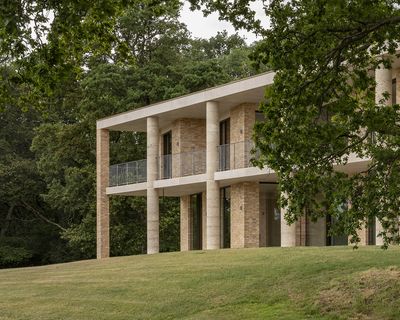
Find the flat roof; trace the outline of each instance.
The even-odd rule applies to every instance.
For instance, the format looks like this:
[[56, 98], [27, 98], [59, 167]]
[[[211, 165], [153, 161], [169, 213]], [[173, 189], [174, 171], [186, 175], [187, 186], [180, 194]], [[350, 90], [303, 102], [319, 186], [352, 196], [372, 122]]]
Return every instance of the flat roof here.
[[160, 116], [160, 128], [165, 126], [172, 121], [179, 118], [205, 118], [205, 106], [207, 101], [214, 101], [219, 102], [220, 113], [242, 103], [260, 103], [264, 97], [265, 86], [272, 85], [275, 73], [271, 71], [250, 77], [189, 94], [136, 109], [97, 120], [97, 128], [119, 131], [136, 131], [145, 132], [147, 127], [146, 122], [146, 118], [150, 116]]

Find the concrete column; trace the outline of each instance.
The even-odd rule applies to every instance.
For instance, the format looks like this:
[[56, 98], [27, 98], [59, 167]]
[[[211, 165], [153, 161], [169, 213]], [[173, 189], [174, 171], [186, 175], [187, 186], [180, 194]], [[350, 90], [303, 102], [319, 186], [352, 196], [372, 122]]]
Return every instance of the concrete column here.
[[291, 247], [296, 246], [296, 223], [289, 225], [288, 224], [285, 219], [286, 208], [281, 208], [281, 247]]
[[[381, 68], [375, 70], [375, 79], [376, 83], [375, 94], [375, 102], [378, 104], [381, 99], [383, 99], [383, 95], [385, 92], [392, 93], [392, 73], [391, 69], [387, 69], [381, 66]], [[376, 245], [383, 245], [383, 238], [377, 235], [383, 230], [380, 221], [376, 218]], [[390, 96], [389, 99], [384, 103], [388, 106], [392, 104], [392, 100]]]
[[159, 128], [158, 117], [148, 117], [147, 120], [147, 254], [159, 253], [159, 199], [158, 190], [154, 189], [153, 183], [158, 177], [158, 168]]
[[[383, 94], [386, 92], [390, 94], [391, 96], [392, 92], [392, 73], [391, 69], [387, 69], [382, 66], [381, 67], [381, 68], [375, 70], [375, 79], [376, 83], [375, 94], [375, 100], [377, 105], [381, 99], [382, 101], [383, 97]], [[387, 105], [392, 105], [392, 100], [390, 96], [389, 99], [384, 103]]]
[[96, 136], [96, 164], [97, 178], [96, 183], [97, 187], [97, 259], [108, 258], [110, 250], [109, 229], [109, 200], [105, 190], [109, 184], [109, 131], [106, 129], [97, 129]]
[[375, 226], [375, 232], [376, 237], [375, 244], [378, 246], [382, 246], [383, 244], [383, 238], [380, 236], [378, 236], [381, 231], [382, 233], [383, 229], [381, 222], [376, 217]]
[[218, 152], [217, 148], [219, 144], [219, 127], [218, 104], [217, 102], [206, 102], [206, 109], [206, 166], [207, 170], [206, 173], [207, 177], [206, 188], [207, 228], [207, 240], [206, 249], [218, 249], [221, 247], [220, 204], [220, 191], [218, 182], [214, 180], [214, 174], [217, 170], [218, 162]]

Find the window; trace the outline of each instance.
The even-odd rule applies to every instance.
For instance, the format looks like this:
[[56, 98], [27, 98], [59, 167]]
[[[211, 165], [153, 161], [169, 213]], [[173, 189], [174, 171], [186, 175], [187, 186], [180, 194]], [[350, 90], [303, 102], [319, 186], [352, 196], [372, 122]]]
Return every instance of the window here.
[[395, 77], [392, 81], [392, 104], [396, 104], [397, 102], [397, 96], [396, 98], [397, 92], [397, 80]]
[[196, 194], [190, 196], [190, 216], [191, 246], [191, 250], [202, 250], [202, 194], [200, 193]]
[[231, 233], [230, 235], [231, 222], [231, 217], [230, 210], [231, 212], [230, 199], [230, 187], [220, 188], [220, 196], [221, 206], [220, 204], [221, 212], [221, 244], [222, 248], [230, 248], [231, 243], [230, 242]]
[[162, 174], [163, 172], [163, 179], [168, 179], [172, 177], [172, 132], [170, 131], [163, 135], [163, 154], [162, 158], [163, 160], [162, 164], [163, 168]]
[[229, 170], [230, 166], [230, 120], [229, 118], [220, 122], [220, 136], [219, 157], [219, 171], [222, 171]]

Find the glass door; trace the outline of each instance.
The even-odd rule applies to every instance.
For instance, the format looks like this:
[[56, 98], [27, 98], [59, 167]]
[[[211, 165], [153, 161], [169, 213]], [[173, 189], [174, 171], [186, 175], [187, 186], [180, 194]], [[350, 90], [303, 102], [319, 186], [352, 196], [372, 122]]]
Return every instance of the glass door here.
[[231, 220], [230, 191], [230, 187], [220, 188], [220, 197], [221, 205], [220, 203], [221, 213], [221, 244], [222, 248], [230, 248], [231, 246]]
[[222, 171], [229, 170], [230, 168], [230, 120], [229, 118], [220, 122], [220, 136], [219, 157], [219, 170]]
[[191, 250], [202, 250], [202, 194], [195, 194], [190, 196], [190, 203], [191, 213], [190, 211], [191, 219]]
[[163, 135], [163, 157], [162, 155], [163, 163], [162, 161], [163, 167], [163, 179], [167, 179], [172, 177], [172, 132], [170, 131]]

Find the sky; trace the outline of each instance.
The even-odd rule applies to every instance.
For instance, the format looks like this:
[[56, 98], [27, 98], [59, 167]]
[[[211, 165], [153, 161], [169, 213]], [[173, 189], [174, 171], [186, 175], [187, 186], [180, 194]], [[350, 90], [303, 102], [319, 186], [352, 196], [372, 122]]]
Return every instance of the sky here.
[[[208, 38], [212, 37], [216, 35], [218, 31], [226, 30], [230, 34], [234, 34], [235, 30], [229, 22], [223, 21], [218, 20], [218, 13], [212, 13], [209, 17], [204, 17], [202, 11], [196, 11], [192, 12], [188, 3], [187, 4], [186, 0], [181, 15], [180, 21], [186, 24], [189, 30], [194, 37], [201, 38]], [[251, 7], [256, 10], [257, 14], [256, 16], [262, 21], [266, 19], [264, 14], [263, 16], [262, 1], [255, 1], [257, 2]], [[246, 38], [246, 42], [249, 44], [257, 40], [256, 36], [254, 34], [246, 32], [245, 30], [239, 30], [238, 34]]]

